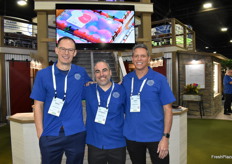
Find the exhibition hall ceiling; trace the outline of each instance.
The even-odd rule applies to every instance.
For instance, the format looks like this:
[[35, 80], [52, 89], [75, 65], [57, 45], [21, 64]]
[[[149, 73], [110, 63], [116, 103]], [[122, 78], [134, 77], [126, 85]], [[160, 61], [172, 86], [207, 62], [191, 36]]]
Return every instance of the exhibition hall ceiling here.
[[[160, 20], [167, 18], [175, 18], [179, 20], [184, 24], [191, 25], [193, 29], [196, 33], [196, 43], [198, 51], [211, 52], [216, 52], [221, 54], [229, 58], [232, 58], [232, 43], [229, 41], [232, 40], [232, 0], [189, 0], [151, 0], [154, 4], [154, 13], [152, 19], [153, 21]], [[213, 5], [211, 10], [203, 10], [203, 3], [211, 1]], [[222, 27], [227, 27], [229, 31], [225, 32], [221, 32], [220, 29]], [[205, 48], [208, 47], [208, 49]]]
[[[216, 52], [221, 54], [229, 58], [232, 58], [232, 43], [229, 41], [232, 40], [232, 0], [196, 0], [192, 1], [184, 0], [151, 0], [152, 3], [154, 3], [154, 12], [152, 16], [152, 21], [162, 20], [168, 18], [175, 18], [179, 20], [183, 23], [187, 25], [191, 25], [193, 30], [196, 32], [196, 39], [197, 51], [210, 52]], [[17, 6], [16, 0], [0, 0], [0, 15], [5, 15], [18, 17], [30, 20], [37, 15], [33, 10], [34, 6], [34, 0], [28, 0], [28, 5], [24, 7]], [[206, 11], [202, 9], [203, 2], [213, 2], [213, 9]], [[225, 32], [221, 32], [220, 29], [222, 27], [227, 27], [229, 31]], [[124, 0], [127, 1], [134, 2], [138, 2], [141, 0]], [[208, 49], [204, 48], [208, 46]]]

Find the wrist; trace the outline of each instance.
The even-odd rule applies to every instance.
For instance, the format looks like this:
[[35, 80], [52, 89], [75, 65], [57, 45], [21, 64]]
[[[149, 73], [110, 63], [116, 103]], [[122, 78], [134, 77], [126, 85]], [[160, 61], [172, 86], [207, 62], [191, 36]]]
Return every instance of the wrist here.
[[169, 139], [170, 137], [170, 133], [163, 133], [163, 137], [164, 137]]

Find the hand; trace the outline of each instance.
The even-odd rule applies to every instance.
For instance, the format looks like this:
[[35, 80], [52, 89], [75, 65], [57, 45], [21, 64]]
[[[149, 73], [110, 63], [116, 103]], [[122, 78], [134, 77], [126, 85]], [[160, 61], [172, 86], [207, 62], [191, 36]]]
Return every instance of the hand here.
[[89, 86], [91, 84], [98, 83], [95, 81], [90, 81], [86, 83], [85, 86]]
[[42, 130], [38, 130], [37, 132], [37, 136], [39, 140], [41, 136], [43, 131]]
[[169, 146], [168, 148], [169, 140], [169, 139], [165, 137], [163, 137], [159, 143], [157, 151], [158, 154], [159, 152], [159, 158], [163, 159], [168, 155], [169, 151]]
[[122, 81], [119, 81], [118, 84], [121, 85], [122, 83]]

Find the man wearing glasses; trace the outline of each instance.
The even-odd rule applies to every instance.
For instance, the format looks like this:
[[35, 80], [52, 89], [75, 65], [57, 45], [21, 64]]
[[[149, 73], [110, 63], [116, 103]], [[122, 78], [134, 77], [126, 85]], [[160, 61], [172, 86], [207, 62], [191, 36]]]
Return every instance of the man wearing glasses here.
[[86, 137], [85, 127], [83, 122], [82, 109], [82, 103], [81, 96], [85, 82], [91, 81], [84, 68], [71, 64], [73, 57], [75, 57], [77, 53], [74, 40], [68, 37], [59, 38], [55, 51], [58, 57], [58, 61], [51, 66], [41, 70], [37, 74], [30, 98], [34, 99], [34, 116], [37, 134], [39, 141], [40, 148], [42, 159], [42, 164], [60, 164], [62, 159], [63, 153], [66, 155], [68, 164], [82, 164], [83, 160], [85, 143], [85, 135]]

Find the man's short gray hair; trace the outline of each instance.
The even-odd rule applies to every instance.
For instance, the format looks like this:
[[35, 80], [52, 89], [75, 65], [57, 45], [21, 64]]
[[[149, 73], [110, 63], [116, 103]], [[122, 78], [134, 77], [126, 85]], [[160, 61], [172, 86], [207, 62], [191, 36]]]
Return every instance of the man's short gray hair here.
[[101, 61], [97, 61], [94, 66], [94, 69], [97, 64], [102, 62], [106, 64], [109, 70], [111, 70], [109, 63], [105, 60], [99, 60]]
[[132, 57], [134, 54], [135, 49], [140, 48], [144, 48], [146, 51], [148, 56], [150, 56], [149, 53], [148, 47], [144, 44], [137, 44], [133, 47], [132, 52]]

